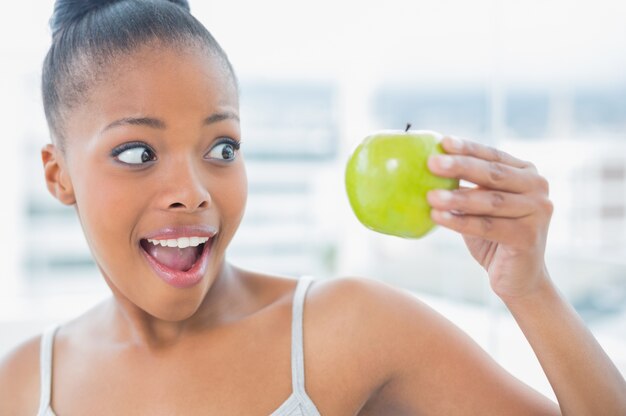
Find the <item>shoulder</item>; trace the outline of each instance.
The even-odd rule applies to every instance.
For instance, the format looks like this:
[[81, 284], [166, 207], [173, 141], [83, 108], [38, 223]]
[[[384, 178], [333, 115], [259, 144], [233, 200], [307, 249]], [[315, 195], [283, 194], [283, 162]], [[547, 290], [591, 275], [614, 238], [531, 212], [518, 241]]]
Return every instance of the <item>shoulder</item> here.
[[31, 415], [36, 414], [39, 403], [39, 359], [41, 335], [37, 335], [26, 340], [15, 347], [4, 356], [0, 358], [0, 414], [23, 415]]
[[329, 307], [326, 311], [335, 313], [342, 312], [344, 317], [356, 320], [361, 323], [360, 327], [368, 331], [391, 331], [401, 329], [390, 327], [391, 323], [401, 324], [402, 328], [406, 328], [407, 321], [419, 326], [427, 325], [429, 320], [435, 318], [436, 313], [414, 295], [407, 290], [392, 286], [384, 282], [362, 277], [342, 277], [334, 279], [317, 281], [310, 289], [312, 301]]
[[[402, 342], [412, 343], [415, 348], [419, 342], [423, 348], [432, 342], [432, 334], [446, 335], [446, 333], [460, 331], [447, 320], [423, 302], [408, 290], [390, 285], [384, 282], [362, 277], [343, 277], [324, 281], [317, 281], [310, 289], [311, 304], [315, 304], [316, 314], [321, 315], [327, 320], [337, 320], [352, 328], [351, 332], [361, 337], [376, 340], [376, 344], [388, 352], [390, 348], [402, 348]], [[369, 347], [374, 346], [370, 342]]]
[[327, 320], [334, 319], [342, 321], [344, 329], [354, 334], [359, 340], [360, 348], [370, 355], [375, 356], [380, 365], [384, 367], [389, 379], [396, 378], [407, 371], [411, 371], [414, 376], [426, 371], [430, 371], [435, 356], [449, 358], [455, 353], [461, 351], [461, 355], [477, 347], [471, 338], [446, 318], [429, 306], [408, 290], [388, 284], [382, 281], [359, 277], [345, 277], [323, 283], [318, 289], [325, 305], [318, 309], [318, 313], [325, 313]]
[[384, 282], [368, 278], [348, 276], [324, 280], [315, 280], [311, 290], [331, 301], [349, 302], [354, 306], [360, 305], [369, 307], [374, 306], [384, 306], [387, 311], [389, 306], [388, 302], [402, 300], [401, 305], [408, 306], [406, 303], [413, 305], [421, 305], [422, 303], [408, 291], [388, 284]]
[[[493, 414], [556, 414], [554, 404], [510, 375], [501, 367], [465, 333], [443, 316], [431, 308], [407, 290], [391, 286], [383, 282], [368, 279], [351, 277], [325, 282], [318, 287], [320, 307], [316, 308], [315, 313], [323, 316], [324, 324], [338, 335], [351, 356], [356, 354], [361, 373], [356, 376], [374, 381], [367, 400], [359, 414], [450, 414], [456, 412], [460, 414], [479, 414], [486, 409], [495, 409]], [[318, 336], [322, 336], [324, 330], [320, 328]]]
[[[405, 401], [402, 392], [414, 395], [420, 385], [413, 383], [409, 387], [404, 380], [408, 377], [422, 379], [433, 378], [433, 355], [442, 358], [449, 355], [445, 353], [446, 339], [457, 338], [460, 331], [407, 290], [392, 286], [384, 282], [361, 277], [344, 277], [327, 280], [316, 280], [308, 291], [304, 312], [305, 344], [313, 351], [309, 357], [316, 361], [306, 370], [313, 380], [324, 380], [324, 384], [311, 386], [313, 398], [337, 393], [338, 386], [348, 386], [341, 394], [347, 398], [356, 391], [361, 406], [368, 403], [359, 414], [414, 414], [415, 407], [404, 412]], [[330, 384], [328, 373], [333, 374]]]
[[316, 280], [309, 290], [306, 307], [310, 310], [311, 329], [315, 334], [315, 338], [326, 340], [333, 339], [335, 343], [333, 350], [344, 349], [361, 364], [367, 363], [366, 373], [375, 376], [380, 385], [398, 376], [398, 372], [406, 370], [407, 365], [417, 366], [420, 356], [427, 355], [435, 346], [438, 340], [458, 331], [453, 325], [407, 290], [392, 286], [384, 282], [362, 277], [343, 277], [329, 280]]

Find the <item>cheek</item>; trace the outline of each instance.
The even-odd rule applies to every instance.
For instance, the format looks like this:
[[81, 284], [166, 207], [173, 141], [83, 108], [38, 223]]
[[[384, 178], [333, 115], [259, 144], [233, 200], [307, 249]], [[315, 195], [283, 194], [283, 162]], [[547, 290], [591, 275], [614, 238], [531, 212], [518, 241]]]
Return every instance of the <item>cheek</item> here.
[[76, 206], [85, 235], [96, 261], [101, 267], [108, 268], [111, 259], [121, 259], [130, 254], [128, 250], [133, 228], [141, 211], [141, 202], [139, 190], [133, 188], [129, 182], [109, 177], [92, 175], [83, 175], [75, 188], [76, 196]]
[[238, 222], [240, 222], [245, 210], [247, 199], [248, 190], [247, 177], [246, 173], [245, 168], [242, 168], [241, 172], [238, 178], [237, 185], [237, 190], [236, 195], [234, 198], [233, 204], [236, 205], [240, 213], [239, 215]]
[[220, 213], [223, 218], [224, 226], [228, 227], [228, 234], [232, 237], [239, 225], [242, 219], [244, 213], [247, 200], [247, 179], [245, 169], [243, 167], [234, 174], [221, 190], [217, 191], [215, 198], [219, 198]]

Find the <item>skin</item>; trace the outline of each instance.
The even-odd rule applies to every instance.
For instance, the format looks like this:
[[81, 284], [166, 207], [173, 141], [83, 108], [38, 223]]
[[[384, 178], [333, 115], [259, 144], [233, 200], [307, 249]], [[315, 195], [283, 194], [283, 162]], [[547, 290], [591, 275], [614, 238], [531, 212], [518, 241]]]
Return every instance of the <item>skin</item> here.
[[[49, 191], [63, 203], [75, 206], [93, 255], [113, 296], [60, 328], [55, 339], [52, 408], [60, 415], [157, 414], [270, 414], [291, 394], [290, 350], [292, 298], [296, 280], [243, 270], [225, 262], [225, 252], [242, 218], [247, 195], [242, 151], [227, 165], [203, 158], [220, 137], [241, 138], [236, 116], [201, 127], [202, 119], [215, 112], [238, 114], [237, 92], [219, 65], [203, 54], [166, 48], [145, 48], [125, 57], [124, 76], [115, 76], [91, 89], [88, 102], [73, 111], [67, 122], [67, 149], [64, 155], [52, 144], [41, 151]], [[471, 415], [624, 414], [626, 386], [622, 377], [550, 281], [543, 258], [551, 209], [546, 182], [531, 164], [478, 144], [446, 138], [442, 144], [448, 155], [432, 158], [428, 165], [435, 174], [474, 182], [478, 187], [428, 194], [434, 221], [462, 234], [471, 253], [487, 271], [492, 287], [510, 309], [537, 354], [558, 397], [561, 408], [508, 374], [459, 329], [408, 293], [373, 280], [349, 277], [315, 282], [307, 294], [304, 319], [306, 390], [323, 415]], [[209, 268], [200, 284], [186, 289], [173, 288], [159, 280], [142, 259], [138, 241], [147, 233], [165, 226], [206, 223], [219, 228]], [[0, 414], [35, 415], [39, 392], [39, 336], [18, 346], [0, 363]], [[154, 147], [157, 160], [145, 169], [130, 169], [111, 158], [111, 150], [120, 144], [140, 139]], [[163, 119], [166, 129], [127, 125], [100, 133], [104, 127], [118, 118], [142, 115]]]

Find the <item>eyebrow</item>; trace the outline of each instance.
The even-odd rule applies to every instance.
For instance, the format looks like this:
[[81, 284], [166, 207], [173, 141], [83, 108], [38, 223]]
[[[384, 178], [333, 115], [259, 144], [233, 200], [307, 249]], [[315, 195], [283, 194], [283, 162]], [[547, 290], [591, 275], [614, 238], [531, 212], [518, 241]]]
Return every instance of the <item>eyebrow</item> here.
[[[134, 125], [145, 126], [161, 130], [167, 129], [166, 123], [161, 119], [149, 117], [124, 117], [109, 124], [101, 130], [100, 134], [101, 134], [110, 129], [125, 125]], [[203, 126], [212, 124], [223, 120], [232, 119], [239, 121], [239, 117], [236, 113], [229, 111], [219, 112], [212, 114], [204, 119], [202, 123]]]

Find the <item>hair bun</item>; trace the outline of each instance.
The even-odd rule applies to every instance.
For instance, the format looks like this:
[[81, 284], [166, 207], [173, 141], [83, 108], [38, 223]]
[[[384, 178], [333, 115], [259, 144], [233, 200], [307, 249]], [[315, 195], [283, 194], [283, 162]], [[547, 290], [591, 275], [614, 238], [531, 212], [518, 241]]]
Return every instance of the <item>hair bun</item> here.
[[187, 0], [167, 0], [170, 2], [178, 5], [182, 7], [187, 11], [190, 12], [190, 8], [189, 4]]
[[[107, 5], [123, 1], [125, 0], [56, 0], [53, 13], [49, 23], [53, 36], [61, 29], [80, 19], [88, 13], [94, 10], [100, 9]], [[190, 8], [187, 0], [166, 0], [181, 7], [189, 12]]]

